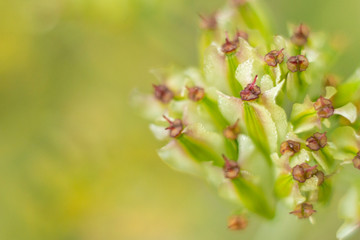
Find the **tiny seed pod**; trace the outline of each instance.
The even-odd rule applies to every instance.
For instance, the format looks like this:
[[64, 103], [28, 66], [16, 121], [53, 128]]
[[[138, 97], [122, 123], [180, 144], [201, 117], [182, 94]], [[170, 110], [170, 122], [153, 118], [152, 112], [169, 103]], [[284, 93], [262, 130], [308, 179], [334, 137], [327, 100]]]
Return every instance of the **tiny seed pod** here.
[[157, 85], [153, 84], [154, 90], [154, 94], [155, 98], [162, 102], [163, 103], [167, 104], [168, 103], [174, 98], [174, 93], [165, 85]]
[[169, 130], [169, 136], [173, 138], [175, 138], [181, 135], [183, 130], [183, 124], [181, 120], [182, 119], [176, 119], [173, 121], [172, 121], [164, 115], [163, 114], [164, 119], [170, 124], [169, 127], [165, 128], [165, 130]]
[[301, 183], [304, 183], [306, 180], [305, 176], [305, 172], [302, 166], [301, 165], [297, 165], [292, 169], [292, 173], [293, 179]]
[[332, 104], [331, 100], [325, 98], [321, 96], [320, 97], [313, 105], [315, 110], [317, 111], [317, 115], [321, 118], [328, 118], [334, 114], [334, 108]]
[[309, 179], [315, 175], [318, 171], [316, 168], [317, 168], [317, 165], [310, 167], [307, 163], [303, 163], [299, 165], [297, 165], [292, 169], [292, 173], [293, 179], [301, 183], [303, 183], [308, 179]]
[[274, 50], [271, 51], [265, 55], [264, 60], [269, 66], [276, 67], [278, 63], [279, 64], [282, 63], [284, 59], [284, 55], [283, 52], [284, 48], [278, 51], [276, 50]]
[[299, 219], [308, 218], [316, 212], [317, 211], [313, 209], [313, 205], [309, 203], [304, 203], [297, 205], [293, 211], [289, 213], [292, 214], [298, 217]]
[[230, 160], [224, 155], [222, 155], [222, 156], [225, 161], [224, 167], [223, 168], [224, 172], [224, 176], [227, 178], [232, 179], [239, 177], [240, 173], [240, 168], [237, 162], [232, 160]]
[[234, 124], [229, 126], [224, 129], [223, 134], [227, 139], [229, 139], [233, 140], [237, 139], [238, 136], [240, 132], [240, 128], [238, 124], [239, 122], [239, 118]]
[[204, 88], [199, 87], [197, 86], [193, 87], [186, 87], [188, 91], [188, 95], [189, 99], [196, 102], [202, 100], [204, 98], [205, 94]]
[[248, 222], [246, 218], [244, 216], [240, 215], [233, 215], [235, 216], [231, 216], [228, 220], [228, 228], [231, 230], [242, 230], [246, 228], [248, 224]]
[[306, 163], [302, 163], [301, 165], [305, 172], [305, 178], [308, 179], [309, 179], [315, 175], [318, 171], [316, 168], [317, 168], [317, 165], [313, 166], [310, 166], [310, 165]]
[[324, 148], [326, 146], [327, 142], [326, 132], [322, 133], [318, 133], [318, 132], [313, 135], [314, 136], [309, 137], [306, 141], [306, 146], [312, 150], [314, 151], [318, 151], [320, 148]]
[[252, 83], [248, 84], [240, 93], [240, 96], [243, 101], [249, 101], [257, 99], [261, 93], [260, 87], [256, 85], [255, 84], [258, 76], [256, 75]]
[[293, 36], [292, 34], [291, 40], [293, 43], [294, 44], [298, 46], [303, 46], [307, 43], [310, 32], [310, 30], [308, 26], [304, 24], [300, 24], [294, 31]]
[[301, 55], [296, 55], [298, 56], [293, 56], [288, 59], [287, 64], [288, 69], [292, 72], [300, 72], [304, 71], [308, 68], [309, 64], [309, 62], [307, 58], [305, 56]]
[[226, 32], [227, 37], [226, 35], [225, 43], [224, 43], [221, 48], [222, 52], [226, 54], [227, 55], [234, 53], [238, 47], [238, 40], [236, 37], [235, 41], [230, 41], [228, 36]]
[[295, 141], [290, 140], [286, 140], [288, 141], [283, 142], [280, 147], [280, 153], [283, 155], [287, 153], [290, 153], [290, 156], [292, 156], [296, 153], [300, 151], [301, 145], [300, 143]]

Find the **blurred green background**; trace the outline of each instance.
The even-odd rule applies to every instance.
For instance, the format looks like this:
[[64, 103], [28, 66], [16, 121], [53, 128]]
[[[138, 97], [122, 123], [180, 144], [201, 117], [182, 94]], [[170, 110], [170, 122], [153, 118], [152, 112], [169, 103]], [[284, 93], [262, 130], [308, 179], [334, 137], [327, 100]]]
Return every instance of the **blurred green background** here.
[[[278, 239], [335, 239], [335, 232], [341, 221], [337, 219], [335, 203], [317, 215], [320, 224], [312, 226], [306, 221], [298, 221], [283, 214], [286, 224], [275, 221], [270, 225], [263, 225], [261, 220], [251, 217], [249, 228], [243, 232], [228, 232], [225, 221], [234, 208], [217, 196], [216, 191], [200, 180], [173, 171], [160, 161], [154, 151], [162, 145], [154, 140], [146, 123], [128, 103], [133, 89], [150, 92], [154, 77], [149, 73], [150, 69], [174, 64], [184, 67], [197, 64], [198, 13], [210, 13], [225, 3], [219, 0], [10, 0], [0, 0], [0, 239], [93, 240], [113, 239], [130, 240], [157, 240]], [[316, 31], [325, 31], [342, 36], [340, 40], [349, 44], [333, 72], [348, 77], [360, 63], [360, 29], [357, 24], [360, 20], [360, 1], [314, 0], [291, 1], [285, 0], [262, 1], [273, 19], [274, 29], [281, 34], [287, 34], [287, 23], [307, 23]], [[351, 239], [360, 239], [359, 233]]]

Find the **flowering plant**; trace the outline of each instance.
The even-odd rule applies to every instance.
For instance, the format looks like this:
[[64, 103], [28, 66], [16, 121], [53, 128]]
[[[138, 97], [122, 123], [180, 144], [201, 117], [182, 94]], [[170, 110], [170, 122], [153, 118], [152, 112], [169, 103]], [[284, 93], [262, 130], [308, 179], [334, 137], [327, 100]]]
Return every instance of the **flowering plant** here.
[[314, 33], [304, 24], [291, 27], [291, 38], [274, 35], [255, 3], [243, 0], [234, 0], [222, 9], [209, 16], [201, 16], [201, 37], [199, 47], [201, 62], [198, 68], [191, 68], [180, 71], [171, 69], [155, 71], [159, 83], [153, 85], [154, 93], [150, 95], [140, 95], [135, 98], [146, 117], [152, 121], [150, 127], [156, 138], [168, 143], [157, 151], [161, 159], [173, 169], [202, 177], [218, 188], [221, 196], [237, 204], [240, 213], [229, 217], [228, 228], [233, 229], [244, 229], [247, 224], [246, 214], [253, 213], [268, 219], [274, 218], [277, 204], [284, 204], [295, 218], [313, 220], [317, 205], [329, 202], [333, 193], [334, 178], [342, 174], [352, 174], [354, 178], [348, 178], [346, 185], [350, 188], [339, 204], [340, 214], [345, 221], [336, 234], [339, 239], [346, 237], [360, 225], [360, 187], [356, 180], [360, 175], [355, 169], [360, 169], [360, 137], [356, 134], [360, 123], [356, 106], [360, 105], [360, 69], [346, 81], [341, 81], [330, 72], [338, 51], [328, 38], [320, 33]]

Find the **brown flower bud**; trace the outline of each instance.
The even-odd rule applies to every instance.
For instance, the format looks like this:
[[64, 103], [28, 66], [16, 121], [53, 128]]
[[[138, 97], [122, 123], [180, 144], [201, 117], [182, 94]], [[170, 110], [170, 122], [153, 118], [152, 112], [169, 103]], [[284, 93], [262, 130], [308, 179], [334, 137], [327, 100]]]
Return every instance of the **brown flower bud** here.
[[304, 71], [308, 68], [309, 64], [308, 60], [305, 56], [301, 55], [296, 55], [298, 56], [293, 56], [288, 59], [287, 64], [288, 69], [292, 72], [295, 72], [300, 71], [300, 72]]
[[227, 139], [229, 139], [233, 140], [237, 139], [238, 136], [240, 132], [240, 127], [238, 126], [239, 120], [239, 118], [234, 124], [229, 126], [224, 129], [223, 134]]
[[233, 215], [235, 216], [231, 216], [228, 221], [228, 228], [231, 230], [242, 230], [246, 228], [248, 224], [248, 223], [247, 219], [243, 216], [239, 215]]
[[314, 151], [318, 151], [320, 148], [324, 148], [326, 146], [327, 142], [326, 132], [322, 133], [318, 133], [318, 132], [313, 135], [314, 136], [309, 137], [306, 141], [306, 146], [312, 150]]
[[199, 101], [203, 99], [205, 95], [205, 93], [204, 88], [199, 87], [195, 86], [196, 87], [186, 87], [189, 93], [188, 94], [189, 99], [192, 99], [190, 100], [197, 102], [195, 101]]
[[325, 176], [323, 172], [321, 171], [317, 171], [315, 175], [318, 179], [318, 181], [317, 185], [319, 186], [324, 182], [325, 178]]
[[334, 108], [332, 104], [331, 100], [325, 98], [321, 96], [320, 97], [313, 105], [315, 110], [317, 111], [317, 115], [321, 118], [328, 118], [334, 114]]
[[317, 211], [313, 209], [313, 205], [308, 203], [304, 203], [297, 205], [293, 211], [289, 213], [292, 214], [298, 217], [299, 219], [308, 218]]
[[283, 52], [284, 48], [278, 51], [276, 50], [274, 50], [271, 51], [265, 55], [264, 60], [269, 66], [276, 67], [278, 63], [279, 64], [282, 63], [284, 59], [284, 55]]
[[163, 114], [164, 119], [170, 124], [169, 127], [165, 128], [165, 130], [170, 130], [169, 132], [169, 136], [175, 138], [181, 135], [181, 134], [183, 130], [183, 124], [181, 120], [180, 119], [176, 119], [173, 121], [172, 121], [164, 115]]
[[301, 166], [304, 170], [305, 174], [305, 178], [308, 179], [309, 179], [315, 175], [318, 171], [316, 168], [317, 168], [317, 165], [311, 167], [311, 166], [306, 163], [302, 163]]
[[230, 160], [224, 155], [221, 156], [224, 158], [225, 162], [223, 169], [224, 171], [224, 175], [226, 178], [233, 179], [239, 177], [240, 173], [240, 168], [237, 162], [232, 160]]
[[217, 28], [217, 24], [216, 13], [214, 13], [207, 16], [204, 16], [199, 14], [199, 15], [201, 19], [200, 24], [200, 28], [204, 29], [205, 30], [215, 30]]
[[256, 85], [255, 84], [258, 76], [256, 75], [252, 83], [248, 84], [240, 93], [240, 96], [243, 101], [250, 101], [258, 98], [261, 93], [260, 87]]
[[360, 169], [360, 150], [355, 157], [354, 157], [352, 161], [355, 168]]
[[316, 168], [317, 168], [317, 165], [316, 165], [312, 167], [310, 166], [306, 163], [301, 163], [303, 164], [297, 165], [292, 169], [292, 173], [293, 179], [301, 183], [303, 183], [308, 179], [315, 175], [318, 171]]
[[294, 31], [293, 35], [291, 38], [292, 43], [298, 46], [303, 46], [307, 43], [308, 37], [310, 33], [310, 30], [308, 26], [303, 24], [300, 24]]
[[236, 37], [235, 41], [230, 41], [228, 36], [226, 36], [225, 42], [222, 46], [221, 49], [223, 53], [228, 54], [234, 53], [238, 47], [238, 44], [236, 40], [238, 40]]
[[280, 152], [283, 156], [286, 153], [290, 152], [291, 153], [290, 156], [292, 156], [296, 153], [300, 151], [301, 145], [300, 143], [295, 141], [290, 140], [286, 140], [288, 141], [283, 142], [280, 147]]
[[237, 45], [239, 48], [239, 37], [240, 37], [246, 40], [247, 42], [248, 40], [248, 34], [244, 31], [240, 31], [238, 29], [234, 38], [234, 41]]
[[162, 102], [166, 104], [170, 102], [174, 97], [174, 94], [167, 86], [163, 85], [157, 85], [153, 84], [154, 90], [154, 94], [155, 98]]
[[301, 183], [305, 182], [306, 180], [305, 176], [305, 172], [302, 166], [301, 165], [297, 165], [293, 168], [292, 169], [292, 173], [293, 179]]

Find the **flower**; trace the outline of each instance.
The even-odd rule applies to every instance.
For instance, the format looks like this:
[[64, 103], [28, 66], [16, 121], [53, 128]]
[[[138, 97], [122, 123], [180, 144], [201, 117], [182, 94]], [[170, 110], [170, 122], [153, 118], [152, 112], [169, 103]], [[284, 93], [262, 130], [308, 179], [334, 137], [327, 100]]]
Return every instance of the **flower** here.
[[[345, 82], [330, 80], [326, 67], [332, 60], [333, 52], [324, 36], [311, 32], [305, 24], [298, 25], [290, 38], [274, 35], [268, 27], [268, 21], [256, 11], [256, 6], [250, 1], [232, 1], [232, 4], [208, 17], [202, 17], [199, 49], [201, 58], [199, 68], [190, 68], [183, 71], [173, 70], [159, 76], [160, 84], [154, 84], [154, 94], [140, 95], [135, 99], [152, 122], [150, 128], [158, 140], [167, 141], [166, 145], [158, 150], [159, 157], [173, 169], [195, 175], [205, 179], [219, 190], [220, 195], [235, 203], [246, 214], [253, 213], [270, 220], [275, 217], [276, 205], [282, 204], [289, 208], [290, 213], [300, 218], [310, 218], [316, 212], [312, 205], [328, 202], [332, 194], [332, 176], [343, 173], [343, 165], [352, 164], [355, 168], [360, 169], [360, 137], [357, 132], [360, 121], [357, 117], [360, 100], [360, 69]], [[247, 218], [242, 214], [232, 216], [229, 220], [228, 227], [233, 230], [244, 229], [247, 225]], [[354, 208], [359, 206], [357, 185], [355, 181], [342, 185], [352, 187], [357, 194], [351, 193], [348, 201]], [[348, 227], [353, 227], [360, 216], [350, 216], [346, 209], [345, 220], [352, 222], [341, 229], [337, 236], [344, 236]], [[311, 44], [318, 41], [324, 44]], [[227, 33], [234, 34], [232, 39]]]

